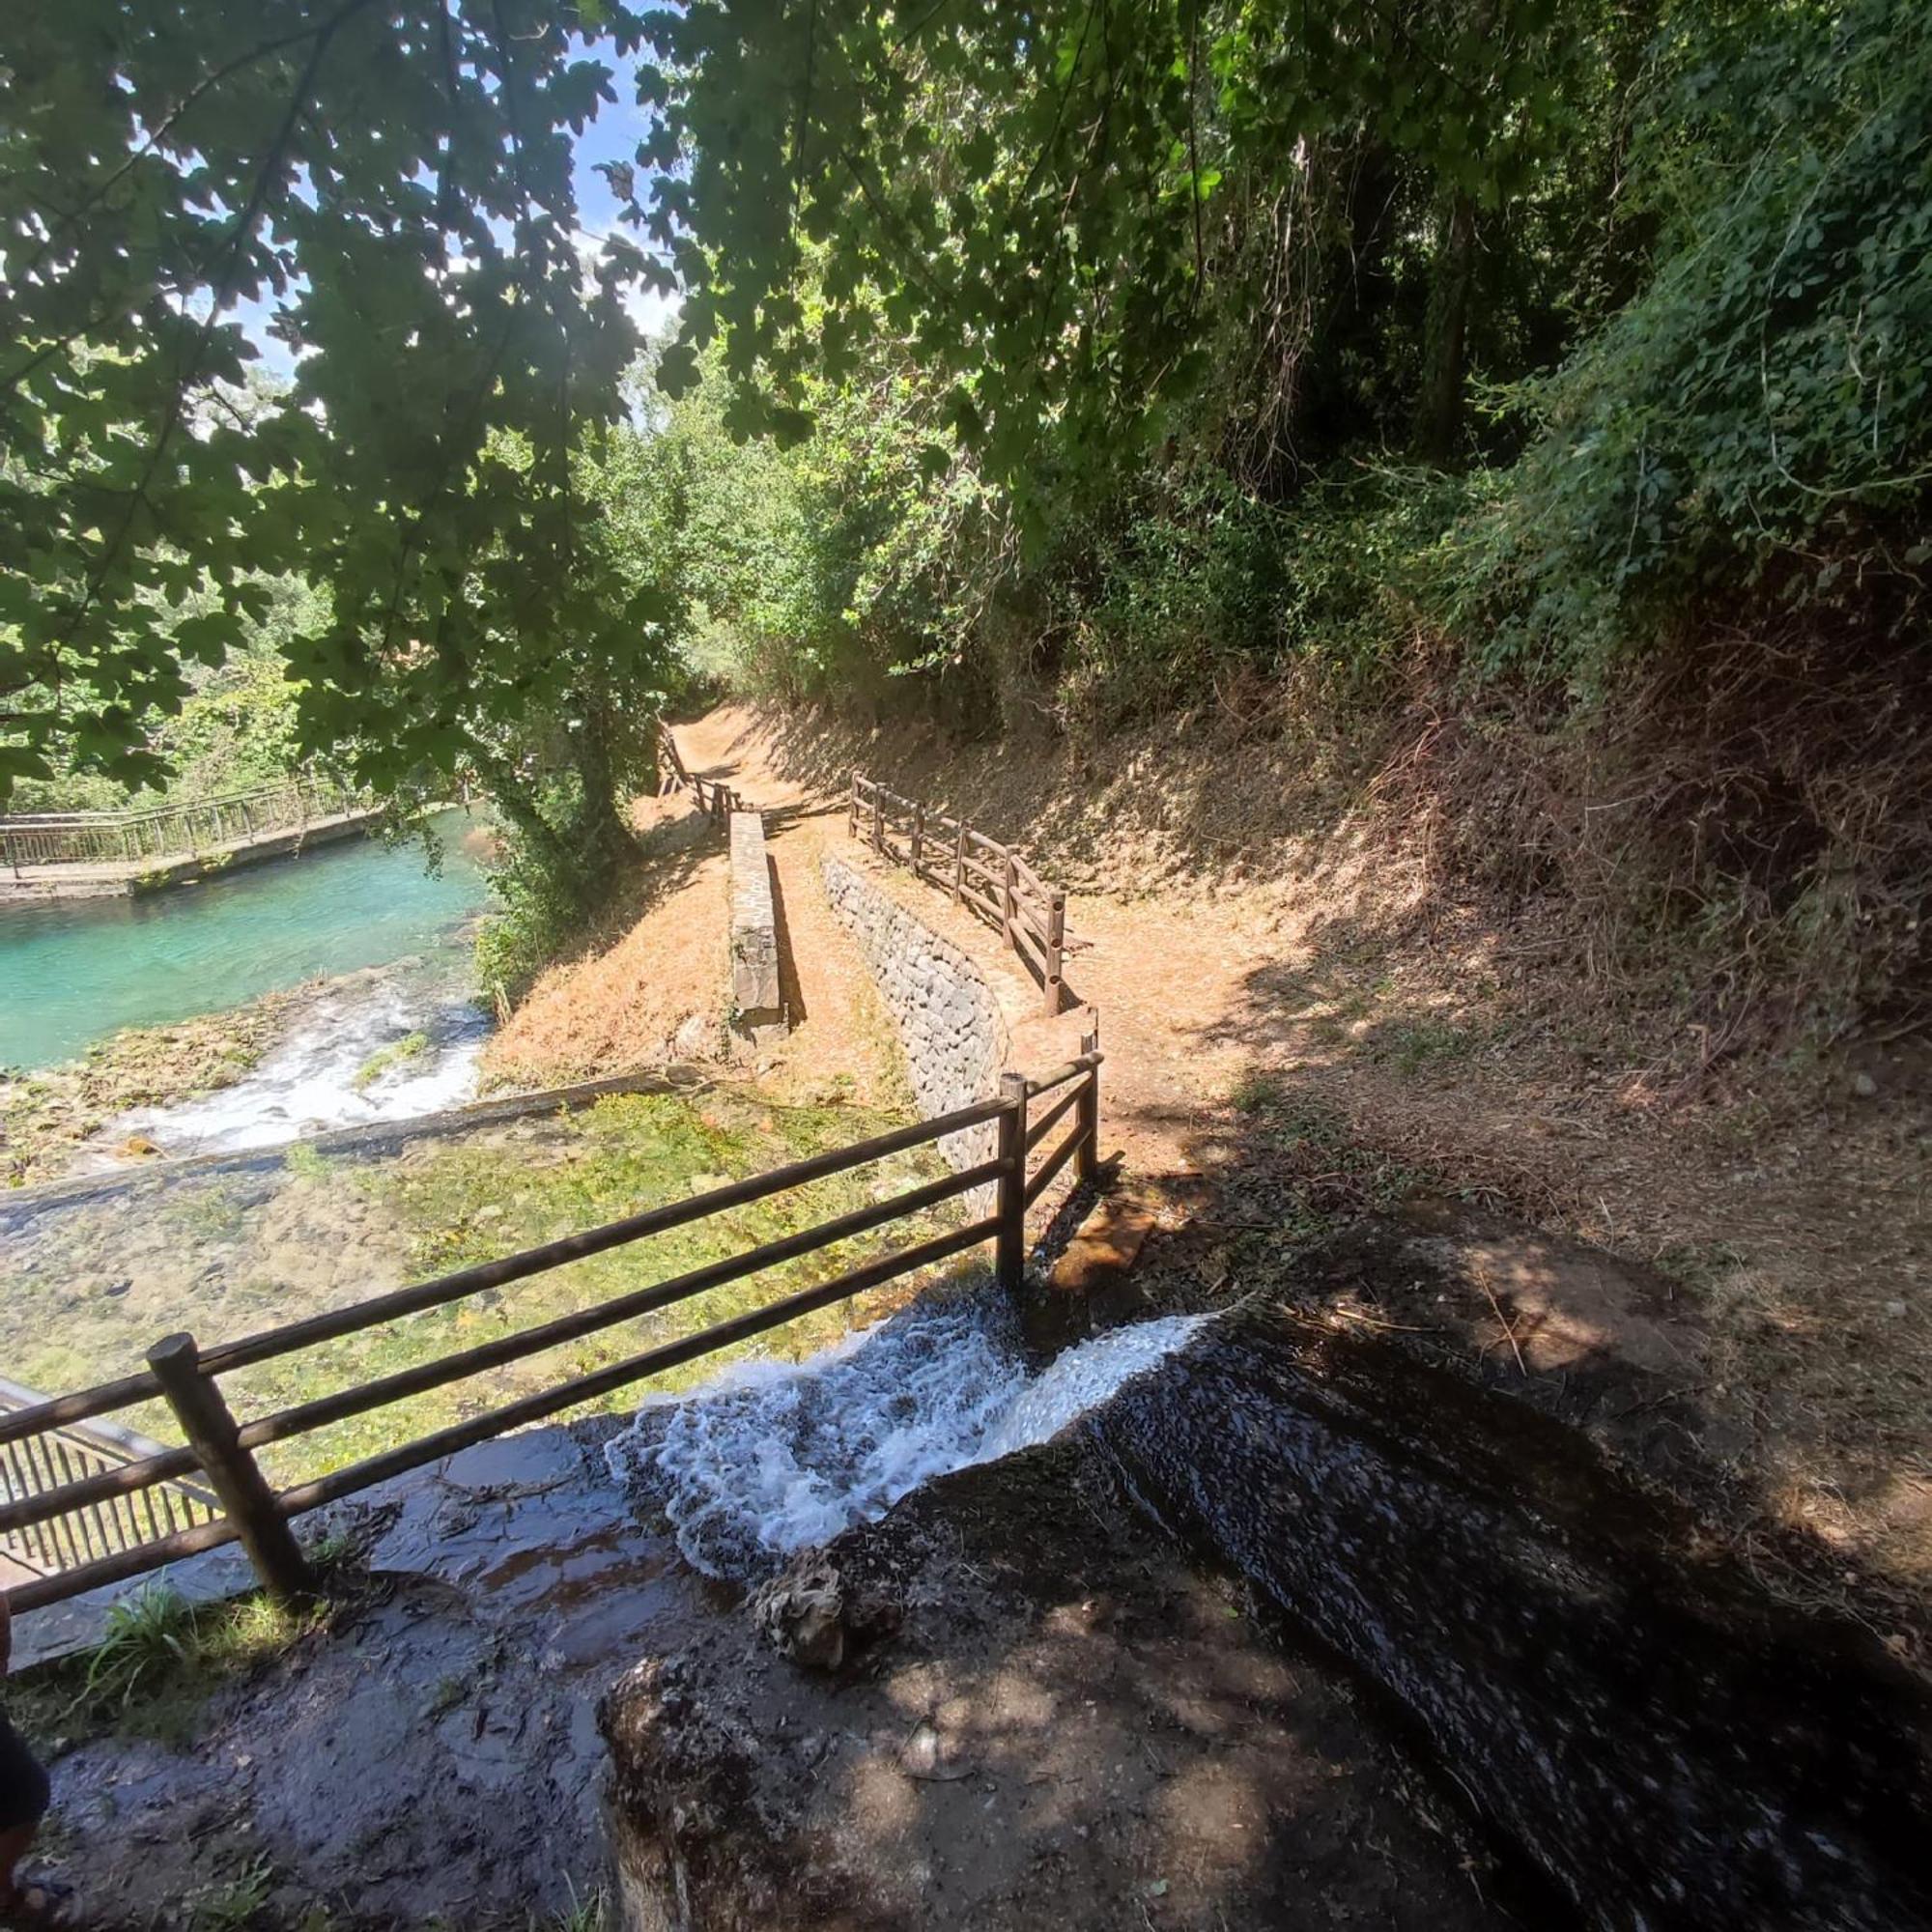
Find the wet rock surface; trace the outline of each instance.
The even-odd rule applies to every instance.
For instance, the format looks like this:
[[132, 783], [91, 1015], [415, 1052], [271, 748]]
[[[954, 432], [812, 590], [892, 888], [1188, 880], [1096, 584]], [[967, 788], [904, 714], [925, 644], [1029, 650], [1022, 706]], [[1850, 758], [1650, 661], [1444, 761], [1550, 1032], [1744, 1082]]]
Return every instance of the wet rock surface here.
[[677, 1643], [711, 1613], [711, 1597], [664, 1542], [644, 1534], [569, 1432], [548, 1429], [468, 1451], [429, 1476], [375, 1492], [360, 1516], [372, 1569], [369, 1586], [326, 1631], [255, 1675], [217, 1690], [181, 1744], [108, 1737], [69, 1749], [55, 1760], [51, 1862], [73, 1886], [87, 1926], [309, 1928], [360, 1932], [396, 1927], [526, 1928], [593, 1896], [605, 1882], [604, 1749], [593, 1721], [596, 1696], [637, 1655]]
[[642, 1664], [606, 1699], [628, 1926], [1228, 1925], [1571, 1923], [1617, 1927], [1917, 1928], [1932, 1924], [1920, 1839], [1932, 1794], [1932, 1713], [1922, 1685], [1863, 1627], [1799, 1612], [1768, 1594], [1684, 1506], [1623, 1474], [1573, 1428], [1377, 1338], [1321, 1330], [1301, 1310], [1254, 1296], [1051, 1445], [944, 1478], [784, 1573], [695, 1646]]
[[1243, 1591], [1204, 1575], [1132, 1511], [1093, 1447], [1065, 1441], [941, 1479], [767, 1584], [747, 1611], [722, 1619], [687, 1648], [643, 1662], [606, 1699], [599, 1718], [612, 1746], [614, 1848], [626, 1927], [1472, 1927], [1490, 1922], [1482, 1858], [1466, 1865], [1448, 1804], [1381, 1747], [1334, 1672], [1287, 1656], [1256, 1620]]
[[1323, 1334], [1260, 1296], [1229, 1314], [1164, 1372], [1128, 1384], [1092, 1429], [1142, 1505], [1192, 1547], [1241, 1575], [1290, 1616], [1295, 1630], [1348, 1664], [1424, 1756], [1455, 1778], [1483, 1823], [1589, 1921], [1608, 1926], [1918, 1927], [1932, 1922], [1920, 1840], [1932, 1795], [1932, 1710], [1922, 1689], [1861, 1626], [1801, 1614], [1767, 1595], [1686, 1509], [1626, 1480], [1573, 1430], [1360, 1334]]

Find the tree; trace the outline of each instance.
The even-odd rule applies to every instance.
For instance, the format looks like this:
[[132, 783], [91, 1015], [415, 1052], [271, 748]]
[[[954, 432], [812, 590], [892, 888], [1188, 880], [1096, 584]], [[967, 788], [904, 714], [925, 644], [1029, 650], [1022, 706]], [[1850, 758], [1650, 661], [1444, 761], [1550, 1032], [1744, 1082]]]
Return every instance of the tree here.
[[[326, 586], [327, 621], [289, 641], [304, 743], [346, 749], [359, 778], [390, 791], [423, 787], [468, 764], [484, 774], [521, 824], [543, 815], [530, 759], [510, 754], [517, 728], [545, 718], [584, 796], [603, 790], [612, 766], [598, 691], [663, 684], [666, 611], [613, 566], [581, 487], [586, 449], [621, 412], [620, 379], [638, 345], [621, 299], [626, 284], [659, 272], [629, 240], [607, 242], [586, 270], [571, 184], [569, 136], [614, 98], [607, 52], [636, 45], [628, 14], [512, 0], [76, 0], [15, 11], [0, 57], [0, 801], [14, 777], [44, 773], [55, 746], [76, 765], [134, 782], [159, 776], [147, 726], [184, 702], [192, 665], [219, 663], [268, 607], [267, 579], [289, 572]], [[237, 406], [247, 371], [269, 340], [288, 355], [290, 379], [264, 407]], [[555, 841], [575, 865], [582, 850], [569, 824]]]
[[[1027, 508], [1056, 470], [1123, 472], [1189, 422], [1197, 397], [1219, 379], [1217, 349], [1231, 320], [1264, 307], [1283, 251], [1320, 251], [1325, 224], [1293, 220], [1285, 194], [1317, 208], [1338, 197], [1353, 151], [1370, 146], [1422, 177], [1425, 204], [1452, 207], [1451, 233], [1470, 238], [1477, 209], [1498, 207], [1531, 185], [1565, 89], [1589, 58], [1548, 0], [1434, 0], [1389, 7], [1283, 0], [1053, 0], [1018, 8], [998, 0], [815, 1], [808, 7], [713, 0], [650, 21], [662, 67], [646, 71], [646, 93], [667, 107], [664, 130], [642, 156], [659, 169], [637, 213], [658, 244], [677, 254], [688, 287], [682, 345], [663, 364], [672, 390], [696, 378], [697, 353], [719, 336], [740, 394], [738, 424], [799, 433], [809, 372], [840, 383], [882, 332], [946, 385], [945, 419]], [[1440, 365], [1460, 384], [1467, 259], [1447, 291]], [[1432, 437], [1453, 427], [1459, 396], [1431, 403]], [[1271, 353], [1299, 355], [1306, 331], [1290, 331]]]

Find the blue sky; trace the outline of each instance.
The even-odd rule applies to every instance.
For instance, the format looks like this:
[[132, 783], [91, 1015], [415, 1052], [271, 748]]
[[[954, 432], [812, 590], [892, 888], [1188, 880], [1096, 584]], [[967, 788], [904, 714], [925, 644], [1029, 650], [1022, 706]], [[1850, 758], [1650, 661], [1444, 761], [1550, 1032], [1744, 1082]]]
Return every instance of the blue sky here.
[[[633, 61], [607, 44], [592, 50], [613, 72], [612, 88], [618, 99], [605, 106], [575, 144], [573, 184], [579, 207], [581, 227], [587, 244], [594, 244], [616, 223], [620, 205], [597, 165], [602, 162], [633, 160], [649, 120], [637, 103]], [[293, 362], [285, 346], [267, 333], [266, 325], [272, 310], [269, 302], [238, 301], [233, 313], [261, 353], [256, 367], [280, 378], [292, 374]], [[636, 290], [628, 302], [634, 320], [646, 334], [662, 334], [676, 316], [677, 300], [641, 287]]]

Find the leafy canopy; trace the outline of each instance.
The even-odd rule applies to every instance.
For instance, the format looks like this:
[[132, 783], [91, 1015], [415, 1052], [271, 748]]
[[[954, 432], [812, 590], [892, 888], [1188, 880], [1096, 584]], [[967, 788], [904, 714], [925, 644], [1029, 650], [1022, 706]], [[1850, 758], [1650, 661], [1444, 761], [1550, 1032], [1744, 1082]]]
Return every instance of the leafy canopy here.
[[[1019, 7], [1001, 0], [700, 1], [645, 21], [661, 64], [644, 70], [644, 92], [666, 118], [640, 157], [658, 168], [635, 212], [658, 245], [677, 255], [688, 288], [682, 340], [662, 367], [673, 394], [696, 379], [698, 352], [720, 335], [739, 391], [733, 426], [803, 433], [806, 372], [849, 378], [880, 335], [947, 387], [943, 421], [1021, 496], [1048, 434], [1061, 460], [1113, 463], [1168, 429], [1172, 412], [1212, 374], [1205, 297], [1231, 218], [1301, 169], [1310, 143], [1346, 127], [1419, 162], [1444, 189], [1493, 205], [1529, 181], [1552, 128], [1568, 43], [1550, 0], [1363, 7], [1352, 0], [1045, 0]], [[810, 250], [812, 298], [800, 271]]]
[[[194, 666], [218, 664], [270, 611], [272, 577], [291, 572], [327, 586], [327, 618], [289, 643], [305, 743], [351, 744], [362, 778], [391, 787], [453, 766], [536, 710], [569, 716], [584, 652], [612, 671], [663, 664], [662, 615], [602, 562], [572, 475], [582, 434], [614, 420], [636, 338], [621, 302], [624, 284], [652, 270], [632, 242], [610, 242], [586, 264], [571, 183], [570, 137], [615, 96], [605, 52], [634, 45], [628, 18], [520, 0], [66, 0], [11, 12], [0, 63], [0, 799], [14, 777], [45, 775], [50, 753], [127, 781], [158, 776], [147, 723], [184, 703]], [[268, 393], [243, 388], [264, 332], [281, 344], [293, 373]]]

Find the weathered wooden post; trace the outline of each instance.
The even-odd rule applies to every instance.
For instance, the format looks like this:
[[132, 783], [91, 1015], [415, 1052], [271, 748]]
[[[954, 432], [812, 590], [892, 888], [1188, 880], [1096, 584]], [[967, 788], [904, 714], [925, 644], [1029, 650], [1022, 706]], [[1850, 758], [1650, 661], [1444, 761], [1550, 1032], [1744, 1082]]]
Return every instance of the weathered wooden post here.
[[1005, 850], [1003, 881], [1001, 900], [1001, 928], [1004, 941], [1010, 948], [1013, 944], [1013, 933], [1016, 889], [1016, 869], [1014, 858], [1010, 850]]
[[872, 789], [871, 840], [874, 850], [882, 855], [885, 849], [883, 824], [882, 789], [875, 781]]
[[1058, 1015], [1062, 1006], [1065, 918], [1065, 892], [1055, 887], [1050, 893], [1045, 946], [1045, 1011], [1050, 1016]]
[[1004, 1108], [998, 1119], [998, 1156], [1003, 1164], [996, 1186], [996, 1277], [1003, 1288], [1017, 1295], [1023, 1285], [1026, 1245], [1024, 1225], [1026, 1181], [1027, 1085], [1024, 1074], [1009, 1071], [1000, 1076], [1000, 1098]]
[[[1099, 1109], [1099, 1066], [1095, 1065], [1087, 1069], [1076, 1107], [1076, 1113], [1081, 1134], [1074, 1157], [1076, 1182], [1092, 1181], [1098, 1169]], [[1082, 1036], [1081, 1051], [1082, 1057], [1098, 1052], [1098, 1033], [1094, 1031]]]
[[859, 773], [853, 772], [850, 798], [848, 806], [848, 838], [857, 841], [861, 803], [861, 779]]
[[238, 1535], [265, 1590], [283, 1603], [314, 1594], [315, 1584], [306, 1560], [261, 1470], [240, 1442], [237, 1425], [214, 1380], [200, 1367], [198, 1346], [190, 1333], [174, 1333], [149, 1350], [147, 1358], [181, 1427]]
[[967, 828], [962, 818], [958, 823], [954, 845], [952, 892], [955, 904], [963, 902], [965, 875], [965, 860], [967, 834]]
[[916, 878], [923, 876], [922, 870], [925, 810], [923, 803], [914, 802], [911, 834], [911, 867]]

